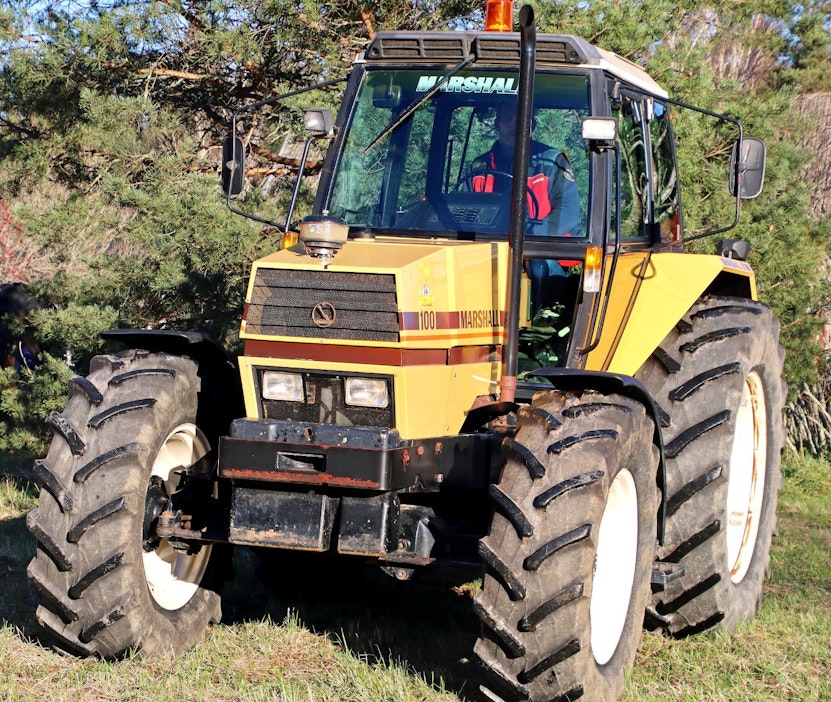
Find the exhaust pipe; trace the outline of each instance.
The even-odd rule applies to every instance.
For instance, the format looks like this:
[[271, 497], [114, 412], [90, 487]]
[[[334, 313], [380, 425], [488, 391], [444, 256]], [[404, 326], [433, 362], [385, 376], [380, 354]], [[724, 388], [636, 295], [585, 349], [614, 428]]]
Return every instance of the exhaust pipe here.
[[503, 351], [502, 373], [499, 384], [501, 402], [514, 402], [517, 380], [519, 320], [525, 224], [527, 178], [530, 149], [530, 131], [532, 126], [536, 48], [536, 32], [533, 7], [525, 4], [519, 12], [520, 46], [520, 64], [518, 98], [509, 231], [509, 264], [507, 280], [507, 304], [505, 325], [506, 333]]

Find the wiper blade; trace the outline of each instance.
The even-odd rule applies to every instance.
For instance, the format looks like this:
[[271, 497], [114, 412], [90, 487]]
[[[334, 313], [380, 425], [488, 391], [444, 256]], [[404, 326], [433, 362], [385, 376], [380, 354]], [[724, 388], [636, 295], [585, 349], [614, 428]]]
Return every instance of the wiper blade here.
[[476, 55], [471, 55], [452, 68], [438, 80], [434, 86], [422, 95], [401, 112], [396, 119], [387, 126], [366, 148], [363, 153], [365, 155], [386, 136], [401, 125], [405, 121], [427, 100], [434, 96], [449, 79], [476, 59]]

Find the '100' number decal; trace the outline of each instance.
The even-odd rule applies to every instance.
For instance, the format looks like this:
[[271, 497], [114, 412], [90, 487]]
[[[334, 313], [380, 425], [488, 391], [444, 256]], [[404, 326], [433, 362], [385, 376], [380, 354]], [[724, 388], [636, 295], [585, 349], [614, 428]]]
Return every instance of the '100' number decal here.
[[432, 310], [423, 310], [416, 312], [407, 312], [401, 313], [401, 330], [439, 330], [472, 329], [490, 330], [502, 325], [502, 313], [498, 310], [480, 309], [478, 310], [464, 310], [449, 312], [439, 312]]

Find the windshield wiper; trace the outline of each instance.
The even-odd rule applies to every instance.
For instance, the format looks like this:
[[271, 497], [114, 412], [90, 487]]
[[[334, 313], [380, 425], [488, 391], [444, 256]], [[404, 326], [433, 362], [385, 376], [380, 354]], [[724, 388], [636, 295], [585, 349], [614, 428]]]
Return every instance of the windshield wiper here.
[[447, 81], [450, 78], [471, 63], [477, 59], [476, 55], [471, 55], [452, 68], [445, 74], [439, 78], [433, 87], [422, 95], [401, 112], [396, 119], [387, 126], [366, 148], [362, 154], [365, 155], [378, 143], [387, 135], [394, 130], [410, 117], [418, 108], [422, 104], [436, 94]]

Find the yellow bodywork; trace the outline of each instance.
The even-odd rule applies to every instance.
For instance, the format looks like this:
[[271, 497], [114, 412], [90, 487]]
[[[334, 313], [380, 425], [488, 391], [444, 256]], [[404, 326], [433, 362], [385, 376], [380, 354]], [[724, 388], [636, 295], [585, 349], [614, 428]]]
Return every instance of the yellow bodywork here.
[[717, 256], [680, 253], [660, 253], [637, 252], [622, 254], [619, 259], [609, 296], [608, 307], [597, 347], [587, 357], [585, 367], [592, 370], [600, 370], [633, 376], [680, 319], [721, 273], [725, 272], [745, 278], [748, 295], [756, 300], [755, 276], [747, 263]]
[[[500, 364], [495, 350], [502, 344], [508, 252], [507, 243], [480, 243], [379, 238], [375, 240], [348, 242], [330, 263], [327, 270], [337, 272], [392, 274], [396, 275], [396, 293], [402, 325], [398, 342], [373, 342], [372, 347], [446, 351], [441, 363], [385, 365], [247, 355], [239, 360], [247, 415], [255, 418], [259, 413], [253, 368], [277, 368], [314, 370], [359, 375], [387, 375], [393, 378], [396, 426], [401, 436], [408, 439], [444, 436], [457, 433], [474, 398], [495, 392]], [[246, 300], [251, 301], [256, 270], [260, 268], [321, 270], [322, 262], [296, 251], [282, 250], [255, 263]], [[245, 340], [301, 343], [310, 345], [333, 344], [343, 348], [368, 346], [366, 341], [312, 339], [250, 334], [243, 323], [240, 336]], [[480, 348], [479, 358], [452, 363], [447, 360], [451, 349]]]
[[[396, 429], [404, 440], [456, 435], [476, 398], [497, 393], [504, 331], [505, 296], [509, 250], [506, 243], [380, 238], [348, 241], [329, 264], [327, 271], [394, 275], [400, 329], [397, 341], [368, 342], [355, 340], [275, 336], [251, 333], [243, 320], [241, 336], [246, 342], [246, 354], [239, 360], [247, 415], [256, 419], [260, 414], [255, 369], [280, 368], [353, 375], [383, 375], [392, 378]], [[620, 255], [597, 347], [585, 357], [584, 368], [633, 375], [675, 324], [721, 273], [726, 272], [746, 278], [748, 291], [755, 297], [754, 275], [747, 264], [717, 257], [686, 254], [635, 252]], [[323, 263], [295, 250], [281, 250], [255, 263], [246, 300], [250, 304], [258, 269], [320, 271]], [[379, 353], [394, 361], [379, 363], [361, 356]], [[520, 324], [527, 323], [527, 306], [524, 298]], [[293, 352], [283, 355], [281, 350], [290, 348]], [[419, 361], [407, 361], [418, 353]]]

